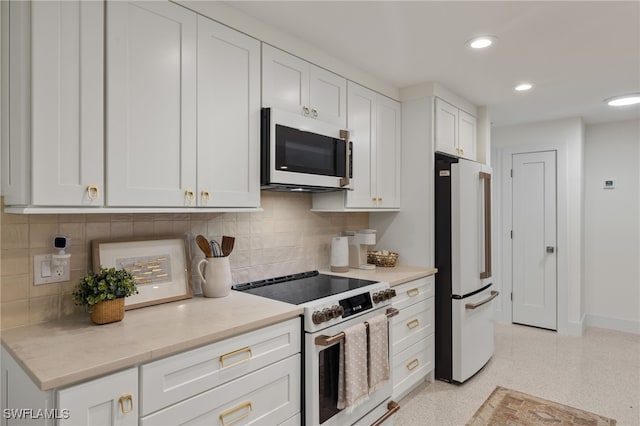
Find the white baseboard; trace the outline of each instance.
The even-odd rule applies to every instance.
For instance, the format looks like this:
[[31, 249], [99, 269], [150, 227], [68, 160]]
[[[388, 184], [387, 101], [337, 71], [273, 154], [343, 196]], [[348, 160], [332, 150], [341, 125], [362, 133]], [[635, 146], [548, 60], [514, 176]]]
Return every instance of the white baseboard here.
[[563, 328], [559, 323], [558, 333], [567, 335], [578, 336], [582, 336], [586, 327], [585, 322], [585, 316], [583, 316], [581, 320], [577, 322], [568, 321]]
[[640, 334], [640, 321], [634, 320], [629, 320], [607, 317], [591, 314], [587, 314], [585, 321], [586, 326], [598, 327], [637, 334]]

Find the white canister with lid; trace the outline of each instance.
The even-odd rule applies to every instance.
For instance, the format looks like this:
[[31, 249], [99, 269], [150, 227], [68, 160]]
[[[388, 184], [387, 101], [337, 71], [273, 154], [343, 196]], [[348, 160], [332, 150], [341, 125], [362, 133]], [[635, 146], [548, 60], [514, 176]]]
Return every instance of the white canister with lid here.
[[331, 249], [331, 255], [330, 268], [332, 272], [349, 272], [349, 256], [348, 237], [344, 236], [338, 236], [332, 238]]

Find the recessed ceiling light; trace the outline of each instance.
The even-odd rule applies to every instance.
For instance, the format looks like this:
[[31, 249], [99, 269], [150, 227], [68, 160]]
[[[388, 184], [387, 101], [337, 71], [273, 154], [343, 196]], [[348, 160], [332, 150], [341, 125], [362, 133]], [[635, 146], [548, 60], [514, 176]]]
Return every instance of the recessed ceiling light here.
[[521, 83], [514, 87], [514, 90], [519, 91], [527, 91], [533, 88], [533, 85], [530, 83]]
[[468, 46], [474, 49], [482, 49], [486, 48], [490, 46], [495, 42], [496, 38], [493, 36], [482, 36], [471, 39], [467, 43]]
[[631, 94], [618, 96], [604, 100], [608, 105], [613, 106], [628, 106], [633, 105], [640, 104], [640, 93], [635, 93]]

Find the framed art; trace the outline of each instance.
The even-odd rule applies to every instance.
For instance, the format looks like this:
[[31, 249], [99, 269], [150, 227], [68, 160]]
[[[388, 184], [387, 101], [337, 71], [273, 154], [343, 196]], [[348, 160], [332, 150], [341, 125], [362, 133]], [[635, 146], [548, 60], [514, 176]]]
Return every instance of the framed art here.
[[122, 241], [118, 240], [95, 240], [91, 241], [92, 249], [93, 270], [97, 272], [102, 267], [124, 268], [132, 274], [137, 285], [138, 293], [125, 298], [125, 310], [132, 309], [189, 298], [192, 297], [190, 281], [190, 271], [186, 248], [188, 243], [184, 237], [165, 237], [161, 239], [142, 239]]

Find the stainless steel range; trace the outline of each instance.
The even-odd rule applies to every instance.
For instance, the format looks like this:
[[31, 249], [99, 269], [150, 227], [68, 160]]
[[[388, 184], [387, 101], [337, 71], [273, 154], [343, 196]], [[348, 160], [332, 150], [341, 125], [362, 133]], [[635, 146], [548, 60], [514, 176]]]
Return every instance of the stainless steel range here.
[[400, 407], [390, 399], [392, 386], [390, 382], [369, 395], [369, 400], [353, 409], [348, 408], [341, 410], [337, 408], [340, 355], [340, 345], [344, 338], [344, 330], [359, 322], [365, 322], [383, 312], [389, 317], [397, 314], [397, 310], [390, 308], [391, 300], [395, 295], [395, 291], [386, 283], [322, 274], [318, 270], [235, 285], [233, 289], [301, 306], [304, 308], [304, 328], [305, 334], [304, 361], [305, 420], [307, 425], [373, 425], [390, 424], [392, 420], [386, 421]]

